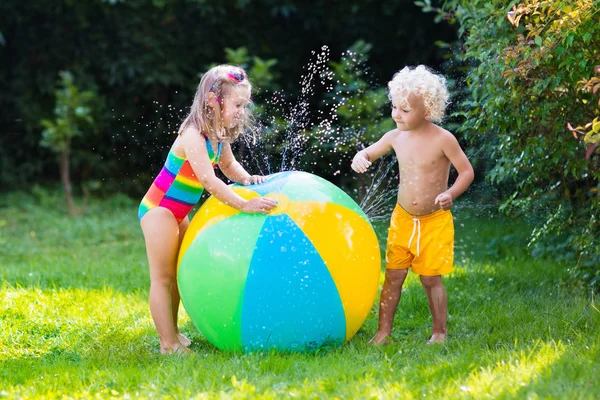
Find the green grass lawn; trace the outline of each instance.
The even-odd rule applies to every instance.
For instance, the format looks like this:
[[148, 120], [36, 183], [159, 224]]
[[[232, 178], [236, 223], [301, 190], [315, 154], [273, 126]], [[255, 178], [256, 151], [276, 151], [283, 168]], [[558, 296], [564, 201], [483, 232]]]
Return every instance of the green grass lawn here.
[[377, 348], [366, 344], [377, 328], [377, 304], [353, 340], [337, 349], [322, 350], [311, 354], [281, 354], [273, 353], [231, 354], [220, 352], [203, 338], [182, 311], [182, 331], [193, 340], [194, 355], [183, 357], [158, 355], [158, 341], [147, 306], [148, 274], [143, 241], [136, 214], [137, 202], [118, 196], [105, 200], [92, 200], [83, 217], [73, 218], [64, 214], [61, 196], [38, 191], [36, 195], [5, 194], [0, 199], [0, 398], [279, 398], [283, 397], [306, 398], [532, 398], [592, 399], [600, 397], [600, 307], [590, 293], [566, 288], [561, 282], [568, 278], [567, 266], [550, 260], [530, 258], [525, 251], [524, 224], [489, 216], [475, 217], [465, 208], [456, 210], [456, 271], [445, 279], [449, 300], [449, 339], [446, 345], [425, 346], [430, 335], [431, 319], [424, 293], [416, 276], [410, 275], [395, 321], [394, 344]]

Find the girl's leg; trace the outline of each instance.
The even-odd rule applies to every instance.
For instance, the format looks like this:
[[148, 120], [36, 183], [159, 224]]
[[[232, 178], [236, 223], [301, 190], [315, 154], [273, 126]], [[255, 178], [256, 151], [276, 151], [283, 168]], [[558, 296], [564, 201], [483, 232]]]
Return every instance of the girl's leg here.
[[[177, 282], [172, 285], [171, 293], [171, 297], [172, 313], [177, 333], [178, 338], [182, 345], [188, 346], [192, 343], [188, 338], [179, 332], [177, 320], [178, 318], [178, 313], [180, 302], [180, 295]], [[186, 231], [189, 225], [189, 219], [187, 216], [179, 225], [179, 242], [178, 246], [177, 259], [179, 254], [179, 249], [181, 248], [181, 244]]]
[[176, 285], [176, 260], [179, 243], [179, 227], [171, 211], [161, 207], [157, 207], [147, 212], [140, 222], [144, 234], [150, 270], [151, 283], [149, 300], [152, 317], [160, 338], [161, 353], [169, 353], [177, 350], [181, 345], [177, 335], [177, 330], [173, 316], [171, 296], [172, 287]]

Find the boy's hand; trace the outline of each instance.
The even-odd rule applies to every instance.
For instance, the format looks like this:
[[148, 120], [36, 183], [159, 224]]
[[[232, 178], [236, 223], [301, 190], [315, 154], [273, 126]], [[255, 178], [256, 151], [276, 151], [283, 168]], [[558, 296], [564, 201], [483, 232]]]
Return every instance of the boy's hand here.
[[248, 179], [244, 180], [243, 184], [246, 186], [253, 184], [259, 184], [265, 182], [268, 178], [267, 176], [257, 175], [251, 175]]
[[351, 167], [354, 171], [360, 173], [364, 173], [372, 163], [369, 161], [368, 156], [365, 151], [359, 151], [354, 157], [352, 162]]
[[453, 202], [452, 196], [446, 192], [439, 194], [436, 198], [434, 204], [439, 204], [441, 208], [445, 210], [449, 210], [452, 206]]

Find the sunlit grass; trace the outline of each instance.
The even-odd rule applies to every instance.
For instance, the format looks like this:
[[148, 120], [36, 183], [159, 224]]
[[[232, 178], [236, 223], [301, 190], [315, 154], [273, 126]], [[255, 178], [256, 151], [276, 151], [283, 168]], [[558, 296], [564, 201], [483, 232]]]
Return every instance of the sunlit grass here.
[[471, 216], [457, 210], [456, 271], [445, 279], [449, 297], [449, 342], [442, 346], [425, 346], [430, 333], [431, 319], [424, 294], [417, 277], [410, 274], [395, 321], [394, 343], [381, 349], [366, 344], [377, 328], [377, 304], [354, 339], [340, 348], [308, 354], [230, 354], [220, 352], [204, 339], [182, 311], [182, 330], [194, 340], [192, 357], [165, 357], [158, 354], [158, 342], [147, 306], [148, 274], [141, 232], [135, 215], [136, 203], [122, 197], [92, 201], [83, 217], [70, 218], [60, 208], [62, 198], [39, 190], [36, 195], [8, 194], [0, 200], [0, 222], [0, 397], [13, 398], [221, 398], [475, 398], [595, 398], [600, 391], [597, 375], [600, 365], [600, 311], [590, 294], [568, 290], [559, 283], [568, 277], [565, 266], [548, 260], [529, 258], [524, 250], [523, 226], [513, 221]]

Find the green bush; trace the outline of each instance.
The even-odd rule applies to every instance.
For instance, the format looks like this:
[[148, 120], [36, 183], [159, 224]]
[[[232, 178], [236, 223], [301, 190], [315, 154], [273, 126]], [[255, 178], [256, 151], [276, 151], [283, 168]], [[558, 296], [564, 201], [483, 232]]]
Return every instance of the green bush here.
[[[542, 223], [533, 230], [530, 246], [572, 255], [571, 270], [575, 282], [585, 282], [600, 290], [600, 227], [597, 217], [600, 206], [600, 156], [592, 154], [598, 138], [593, 131], [600, 128], [597, 122], [600, 114], [597, 81], [593, 76], [600, 54], [600, 25], [598, 21], [600, 6], [597, 0], [555, 1], [531, 0], [507, 3], [499, 0], [447, 0], [443, 9], [434, 9], [428, 0], [420, 4], [425, 10], [437, 12], [438, 17], [459, 25], [460, 44], [454, 60], [464, 68], [467, 93], [460, 104], [458, 114], [464, 117], [459, 131], [476, 136], [473, 141], [483, 147], [482, 156], [494, 160], [487, 178], [494, 184], [510, 188], [512, 192], [504, 201], [500, 209], [506, 212], [538, 213], [544, 216]], [[568, 248], [548, 245], [558, 236], [569, 244]], [[577, 131], [574, 138], [569, 129]]]

